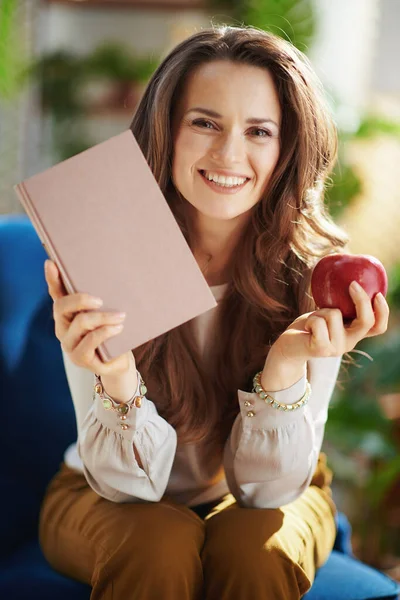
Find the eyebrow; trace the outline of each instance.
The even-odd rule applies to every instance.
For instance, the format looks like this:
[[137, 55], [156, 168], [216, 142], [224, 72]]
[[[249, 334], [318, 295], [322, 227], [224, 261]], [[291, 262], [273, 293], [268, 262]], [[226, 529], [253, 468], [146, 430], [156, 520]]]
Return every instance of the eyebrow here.
[[[199, 112], [211, 117], [216, 118], [222, 118], [222, 115], [210, 109], [205, 108], [201, 107], [194, 107], [190, 109], [184, 114], [192, 112]], [[253, 124], [272, 123], [279, 129], [278, 125], [272, 118], [257, 118], [254, 117], [246, 119], [246, 123]]]

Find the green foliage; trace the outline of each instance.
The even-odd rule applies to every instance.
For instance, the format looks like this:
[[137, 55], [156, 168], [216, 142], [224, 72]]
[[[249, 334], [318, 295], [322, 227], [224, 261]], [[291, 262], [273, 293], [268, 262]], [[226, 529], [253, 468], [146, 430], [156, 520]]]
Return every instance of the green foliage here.
[[316, 28], [316, 22], [312, 0], [243, 0], [243, 17], [246, 24], [270, 31], [288, 40], [294, 45], [302, 51], [306, 51], [309, 47], [314, 36]]
[[42, 104], [45, 110], [50, 110], [56, 119], [61, 119], [68, 118], [82, 114], [83, 111], [78, 98], [78, 92], [79, 86], [84, 79], [85, 67], [83, 61], [71, 53], [64, 50], [60, 50], [44, 56], [39, 60], [31, 65], [27, 73], [39, 81], [42, 99]]
[[106, 77], [111, 80], [124, 81], [133, 81], [136, 75], [135, 68], [135, 61], [133, 57], [123, 46], [111, 43], [107, 43], [100, 46], [89, 56], [85, 60], [85, 70], [88, 75], [93, 75], [102, 77]]
[[379, 510], [379, 507], [383, 500], [386, 492], [394, 483], [399, 478], [400, 470], [400, 455], [395, 455], [383, 465], [378, 463], [378, 468], [374, 469], [366, 487], [368, 496], [370, 500], [372, 507]]
[[[369, 353], [373, 358], [373, 362], [367, 362], [367, 358], [359, 359], [356, 366], [350, 366], [342, 390], [336, 392], [329, 411], [329, 416], [326, 426], [325, 435], [327, 440], [336, 447], [338, 451], [349, 457], [352, 453], [362, 450], [369, 458], [380, 457], [390, 458], [395, 452], [394, 442], [392, 438], [392, 424], [383, 413], [377, 400], [378, 395], [394, 388], [388, 388], [389, 383], [399, 383], [399, 359], [394, 363], [390, 363], [394, 353], [400, 350], [399, 341], [394, 339], [399, 337], [398, 331], [393, 335], [392, 343], [388, 341], [384, 344], [367, 344], [366, 342], [358, 344], [357, 349]], [[388, 383], [383, 379], [388, 376]], [[346, 372], [343, 367], [342, 373]]]
[[209, 0], [209, 6], [212, 11], [219, 9], [224, 10], [224, 19], [227, 11], [232, 20], [227, 24], [241, 24], [269, 31], [292, 42], [299, 50], [306, 51], [310, 45], [316, 31], [316, 22], [312, 0]]
[[158, 66], [159, 62], [159, 58], [149, 57], [137, 57], [136, 62], [135, 68], [136, 72], [135, 80], [141, 83], [146, 83], [150, 78]]
[[362, 192], [363, 187], [361, 179], [352, 165], [348, 164], [340, 157], [335, 166], [331, 175], [331, 180], [330, 184], [327, 188], [325, 196], [326, 202], [330, 213], [335, 220], [345, 208], [349, 206], [354, 199]]
[[393, 309], [400, 313], [400, 261], [392, 269], [388, 278], [389, 280], [387, 299], [389, 306]]
[[18, 0], [0, 0], [0, 99], [9, 100], [15, 96], [19, 89], [21, 84], [21, 77], [24, 65], [21, 48], [17, 37], [18, 29], [17, 31], [16, 21], [18, 4]]
[[391, 120], [377, 115], [367, 115], [361, 122], [358, 129], [354, 134], [356, 138], [367, 138], [369, 139], [383, 134], [391, 136], [400, 137], [400, 122]]
[[91, 140], [86, 138], [84, 134], [84, 124], [82, 120], [87, 109], [84, 103], [82, 90], [84, 85], [89, 82], [97, 79], [110, 81], [116, 85], [134, 82], [142, 83], [147, 81], [158, 65], [158, 59], [145, 56], [136, 56], [127, 48], [120, 44], [108, 42], [96, 48], [92, 53], [85, 56], [80, 56], [64, 50], [56, 51], [43, 56], [29, 66], [26, 72], [26, 76], [35, 79], [39, 84], [44, 109], [53, 118], [53, 130], [54, 150], [59, 160], [64, 160], [92, 146]]
[[326, 201], [330, 213], [336, 220], [340, 215], [363, 191], [363, 183], [355, 168], [346, 159], [346, 146], [349, 141], [360, 139], [371, 139], [378, 136], [384, 135], [400, 137], [400, 122], [395, 121], [371, 114], [367, 114], [362, 118], [358, 127], [355, 131], [350, 133], [338, 130], [339, 142], [338, 160], [331, 175], [331, 185], [328, 186], [326, 193]]
[[[60, 161], [65, 160], [80, 153], [90, 148], [93, 144], [86, 138], [80, 136], [79, 133], [73, 133], [68, 137], [62, 137], [62, 143], [60, 142], [58, 143], [57, 148], [59, 156]], [[62, 134], [59, 130], [57, 136], [59, 140]]]
[[140, 82], [147, 81], [154, 71], [158, 64], [158, 60], [148, 57], [137, 57], [130, 53], [124, 45], [108, 42], [100, 46], [90, 55], [84, 60], [84, 69], [86, 74], [100, 77], [104, 77], [112, 81], [127, 82], [135, 81]]

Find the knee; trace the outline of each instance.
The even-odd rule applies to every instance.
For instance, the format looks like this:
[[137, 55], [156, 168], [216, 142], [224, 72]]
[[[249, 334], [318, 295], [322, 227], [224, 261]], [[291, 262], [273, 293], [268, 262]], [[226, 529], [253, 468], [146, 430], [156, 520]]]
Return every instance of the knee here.
[[224, 548], [223, 552], [219, 552], [214, 548], [208, 548], [203, 563], [206, 587], [221, 598], [232, 597], [228, 594], [236, 590], [234, 598], [256, 597], [261, 600], [274, 598], [274, 600], [287, 600], [287, 598], [299, 598], [310, 589], [311, 583], [301, 565], [286, 555], [282, 549], [270, 546], [249, 550], [239, 544], [234, 548]]
[[289, 554], [276, 537], [260, 539], [242, 532], [242, 536], [237, 536], [235, 540], [231, 539], [227, 536], [219, 535], [208, 537], [203, 552], [203, 564], [206, 587], [217, 597], [225, 598], [236, 589], [237, 598], [257, 597], [261, 600], [273, 598], [277, 600], [283, 600], [289, 598], [299, 598], [309, 590], [312, 582], [309, 578], [302, 564], [302, 558], [294, 552]]
[[226, 540], [220, 539], [218, 540], [207, 540], [203, 553], [203, 561], [206, 567], [221, 573], [230, 572], [240, 579], [257, 577], [261, 573], [263, 577], [280, 577], [281, 572], [292, 562], [279, 547], [266, 544], [263, 545], [247, 544], [245, 539], [237, 539], [235, 543], [226, 544]]
[[107, 550], [109, 557], [109, 561], [129, 565], [129, 569], [134, 572], [136, 577], [147, 577], [146, 572], [149, 576], [161, 580], [182, 573], [192, 573], [193, 575], [202, 570], [200, 554], [204, 541], [204, 527], [200, 520], [197, 522], [179, 511], [175, 511], [172, 507], [155, 504], [141, 507], [141, 519], [136, 515], [132, 522], [127, 521], [125, 530], [119, 519], [119, 531], [114, 530], [112, 538], [107, 540]]

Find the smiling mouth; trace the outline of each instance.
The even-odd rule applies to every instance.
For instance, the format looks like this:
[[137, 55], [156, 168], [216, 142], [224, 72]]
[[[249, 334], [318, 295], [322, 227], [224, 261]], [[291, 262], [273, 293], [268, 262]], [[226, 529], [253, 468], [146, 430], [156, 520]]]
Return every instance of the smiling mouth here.
[[201, 170], [198, 171], [207, 184], [208, 184], [215, 189], [217, 189], [225, 191], [231, 190], [233, 191], [242, 189], [247, 183], [250, 179], [248, 177], [242, 184], [232, 185], [227, 185], [218, 183], [212, 180], [209, 180], [205, 175], [205, 171]]

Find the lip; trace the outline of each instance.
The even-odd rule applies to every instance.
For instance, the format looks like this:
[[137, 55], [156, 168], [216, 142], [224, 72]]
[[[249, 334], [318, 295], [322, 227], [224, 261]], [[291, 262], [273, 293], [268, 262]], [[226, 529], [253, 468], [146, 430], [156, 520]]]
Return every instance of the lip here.
[[250, 180], [248, 179], [242, 184], [231, 188], [227, 187], [222, 187], [214, 182], [209, 180], [203, 175], [202, 171], [199, 171], [200, 177], [211, 189], [217, 193], [226, 195], [229, 194], [235, 194], [240, 192], [248, 182]]
[[215, 169], [198, 169], [201, 174], [206, 171], [208, 171], [218, 174], [216, 175], [220, 175], [228, 177], [237, 177], [249, 179], [251, 178], [247, 176], [248, 175], [235, 173], [227, 170]]

